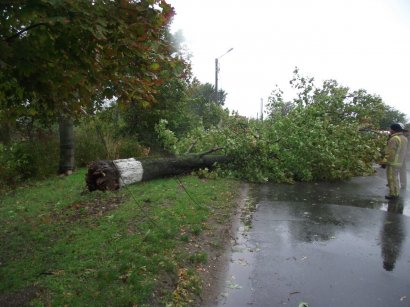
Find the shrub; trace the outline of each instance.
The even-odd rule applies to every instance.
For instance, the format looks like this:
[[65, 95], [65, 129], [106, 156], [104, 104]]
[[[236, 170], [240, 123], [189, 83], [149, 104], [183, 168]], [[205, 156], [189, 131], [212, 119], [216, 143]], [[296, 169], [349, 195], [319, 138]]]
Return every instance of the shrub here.
[[81, 167], [85, 167], [91, 162], [97, 160], [108, 159], [104, 145], [97, 133], [95, 126], [93, 123], [84, 122], [75, 128], [75, 162], [77, 166]]
[[26, 141], [14, 142], [8, 146], [2, 145], [0, 143], [0, 182], [6, 186], [13, 186], [26, 180], [32, 178], [43, 178], [55, 173], [58, 165], [58, 142], [54, 136], [49, 136], [39, 139]]

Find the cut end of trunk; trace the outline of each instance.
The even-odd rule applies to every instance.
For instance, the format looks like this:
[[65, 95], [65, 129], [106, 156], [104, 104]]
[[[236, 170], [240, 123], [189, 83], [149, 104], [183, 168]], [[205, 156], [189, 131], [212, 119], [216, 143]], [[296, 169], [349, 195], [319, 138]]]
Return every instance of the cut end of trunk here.
[[107, 160], [100, 160], [91, 163], [88, 167], [88, 172], [86, 175], [86, 183], [89, 191], [101, 190], [104, 191], [108, 190], [112, 191], [120, 188], [120, 175], [118, 170], [113, 161]]

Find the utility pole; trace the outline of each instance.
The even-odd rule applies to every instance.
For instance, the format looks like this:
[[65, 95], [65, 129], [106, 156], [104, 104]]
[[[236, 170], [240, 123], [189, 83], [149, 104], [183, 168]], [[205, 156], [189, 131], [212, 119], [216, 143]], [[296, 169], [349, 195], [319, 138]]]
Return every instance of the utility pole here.
[[263, 102], [263, 98], [261, 98], [261, 105], [260, 106], [261, 110], [260, 108], [261, 116], [261, 121], [265, 120], [264, 119], [263, 114], [263, 109], [264, 107]]
[[234, 49], [232, 48], [230, 48], [230, 49], [220, 56], [216, 58], [215, 59], [215, 102], [217, 103], [219, 102], [218, 91], [218, 82], [219, 64], [219, 59], [221, 58], [228, 53]]
[[218, 75], [219, 69], [218, 58], [215, 58], [215, 103], [218, 103]]

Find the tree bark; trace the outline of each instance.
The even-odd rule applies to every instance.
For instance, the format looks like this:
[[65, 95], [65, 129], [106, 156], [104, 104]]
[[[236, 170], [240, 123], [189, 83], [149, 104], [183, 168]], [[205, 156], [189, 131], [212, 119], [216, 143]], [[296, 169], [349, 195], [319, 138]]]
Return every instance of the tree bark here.
[[0, 143], [2, 143], [6, 145], [9, 145], [11, 142], [11, 131], [10, 124], [6, 122], [5, 122], [1, 124], [0, 131]]
[[187, 173], [193, 170], [201, 168], [212, 168], [217, 163], [225, 163], [231, 160], [229, 157], [220, 155], [193, 154], [174, 158], [167, 158], [147, 159], [139, 161], [133, 158], [116, 160], [102, 160], [93, 162], [89, 165], [86, 177], [86, 183], [89, 191], [100, 190], [117, 190], [123, 186], [142, 181], [145, 181], [157, 178]]
[[75, 152], [74, 129], [74, 124], [72, 118], [60, 117], [59, 122], [60, 151], [59, 174], [63, 174], [70, 175], [74, 169], [75, 165], [75, 161], [74, 156]]

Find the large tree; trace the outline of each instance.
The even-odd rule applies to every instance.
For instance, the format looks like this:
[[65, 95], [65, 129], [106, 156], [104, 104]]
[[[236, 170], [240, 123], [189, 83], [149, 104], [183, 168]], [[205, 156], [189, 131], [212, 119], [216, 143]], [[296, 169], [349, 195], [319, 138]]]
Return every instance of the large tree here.
[[213, 100], [214, 94], [214, 87], [208, 83], [202, 84], [195, 78], [191, 81], [189, 79], [178, 78], [180, 79], [170, 79], [159, 87], [156, 96], [156, 102], [148, 108], [138, 106], [127, 108], [124, 113], [126, 122], [126, 128], [127, 132], [137, 134], [139, 140], [146, 145], [152, 146], [158, 143], [158, 135], [155, 126], [162, 120], [167, 120], [167, 128], [173, 131], [177, 137], [182, 137], [197, 127], [203, 126], [207, 129], [211, 127], [216, 126], [229, 114], [222, 106], [227, 94], [222, 90], [219, 91], [221, 100], [219, 105]]
[[149, 105], [134, 103], [128, 104], [125, 108], [121, 108], [120, 114], [124, 120], [125, 124], [123, 129], [123, 134], [130, 134], [137, 137], [140, 142], [151, 147], [158, 145], [158, 136], [155, 130], [155, 126], [163, 119], [167, 120], [170, 126], [178, 135], [182, 135], [193, 128], [199, 122], [190, 115], [192, 115], [189, 111], [189, 103], [187, 99], [187, 91], [192, 75], [190, 64], [190, 56], [183, 43], [182, 33], [180, 31], [172, 35], [168, 28], [165, 32], [164, 38], [169, 46], [169, 53], [180, 60], [162, 64], [163, 71], [173, 71], [177, 73], [175, 77], [169, 76], [157, 87], [154, 96], [155, 102]]
[[[157, 89], [169, 76], [175, 74], [172, 63], [179, 60], [177, 56], [171, 56], [169, 43], [165, 38], [166, 30], [174, 11], [164, 0], [123, 0], [111, 1], [101, 0], [59, 1], [43, 0], [23, 1], [0, 3], [0, 122], [10, 124], [17, 118], [23, 116], [30, 116], [47, 123], [60, 120], [60, 129], [69, 129], [71, 120], [86, 110], [91, 110], [108, 98], [117, 97], [119, 104], [133, 103], [143, 106], [149, 106], [154, 102]], [[69, 170], [73, 165], [60, 168], [62, 172]], [[70, 136], [70, 133], [62, 132], [60, 136]], [[166, 63], [168, 70], [161, 69]], [[61, 158], [72, 156], [66, 153]], [[73, 143], [62, 140], [62, 144]]]
[[269, 108], [273, 124], [272, 130], [279, 145], [277, 151], [278, 163], [283, 164], [286, 174], [297, 180], [307, 181], [316, 180], [331, 180], [348, 178], [373, 172], [372, 163], [380, 158], [379, 147], [381, 143], [377, 135], [363, 131], [377, 129], [385, 107], [380, 97], [369, 94], [364, 90], [351, 91], [348, 87], [339, 85], [335, 80], [325, 80], [321, 86], [314, 85], [314, 79], [301, 76], [296, 68], [291, 84], [297, 91], [297, 96], [290, 103], [293, 107], [288, 113], [281, 116], [276, 111], [278, 106], [285, 105], [280, 92], [271, 96]]

